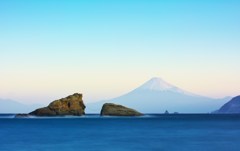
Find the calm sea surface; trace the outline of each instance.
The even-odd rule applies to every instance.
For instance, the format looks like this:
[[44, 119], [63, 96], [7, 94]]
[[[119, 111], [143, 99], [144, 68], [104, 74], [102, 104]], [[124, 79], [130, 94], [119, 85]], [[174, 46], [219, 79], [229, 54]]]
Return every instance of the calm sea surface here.
[[13, 115], [4, 115], [0, 114], [0, 151], [240, 151], [240, 115], [154, 115], [147, 115], [143, 117], [120, 118], [116, 117], [100, 117], [97, 115], [88, 115], [83, 117], [41, 118], [13, 118]]

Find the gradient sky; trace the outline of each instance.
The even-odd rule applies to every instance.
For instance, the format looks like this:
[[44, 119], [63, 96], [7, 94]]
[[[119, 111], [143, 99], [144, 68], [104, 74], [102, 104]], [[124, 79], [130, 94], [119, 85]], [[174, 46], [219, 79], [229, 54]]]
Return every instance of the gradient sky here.
[[153, 77], [160, 77], [177, 86], [200, 95], [215, 97], [234, 96], [240, 94], [240, 0], [201, 0], [197, 1], [183, 0], [96, 0], [34, 0], [0, 0], [0, 98], [8, 98], [27, 103], [47, 103], [55, 99], [77, 92], [83, 93], [85, 102], [90, 102], [119, 96], [135, 88]]

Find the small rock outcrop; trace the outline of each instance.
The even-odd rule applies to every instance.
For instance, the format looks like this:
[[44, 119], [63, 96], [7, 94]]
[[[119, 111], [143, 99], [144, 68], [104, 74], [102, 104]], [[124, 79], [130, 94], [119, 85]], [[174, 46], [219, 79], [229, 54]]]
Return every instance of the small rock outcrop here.
[[56, 100], [52, 102], [46, 107], [40, 108], [28, 114], [32, 115], [39, 116], [58, 116], [69, 115], [73, 115], [77, 116], [84, 115], [85, 113], [85, 106], [82, 99], [82, 94], [75, 93], [75, 94], [68, 96], [68, 97], [57, 100]]
[[133, 109], [125, 107], [125, 106], [115, 104], [111, 103], [105, 103], [102, 107], [101, 112], [101, 116], [107, 115], [108, 116], [139, 116], [143, 115], [143, 114]]
[[163, 113], [165, 114], [169, 114], [168, 110], [167, 110]]
[[218, 110], [212, 113], [219, 114], [240, 114], [240, 96], [236, 96], [238, 97], [235, 97], [225, 104]]
[[25, 118], [29, 117], [29, 114], [17, 114], [16, 113], [15, 118]]

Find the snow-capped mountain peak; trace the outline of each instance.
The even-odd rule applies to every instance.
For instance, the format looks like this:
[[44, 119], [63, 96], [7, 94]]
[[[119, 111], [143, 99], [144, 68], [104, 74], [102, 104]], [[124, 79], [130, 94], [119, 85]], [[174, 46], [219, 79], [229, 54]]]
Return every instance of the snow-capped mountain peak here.
[[149, 90], [162, 91], [174, 89], [176, 89], [176, 87], [166, 82], [160, 78], [156, 77], [155, 77], [151, 79], [145, 83], [141, 86], [140, 85], [139, 89], [145, 89]]
[[169, 83], [158, 77], [155, 77], [151, 79], [138, 88], [139, 90], [143, 90], [158, 91], [169, 91], [177, 93], [179, 93], [187, 95], [191, 95], [192, 96], [196, 94], [194, 94], [189, 92], [181, 89]]
[[121, 96], [114, 98], [110, 100], [100, 101], [92, 104], [86, 109], [93, 113], [100, 111], [103, 104], [106, 103], [112, 103], [121, 104], [128, 107], [133, 108], [143, 113], [163, 113], [167, 110], [171, 112], [190, 113], [205, 113], [210, 112], [215, 109], [220, 108], [221, 105], [226, 102], [226, 99], [214, 99], [194, 94], [190, 92], [186, 91], [167, 82], [166, 82], [160, 78], [155, 77], [146, 82], [142, 85], [131, 91]]

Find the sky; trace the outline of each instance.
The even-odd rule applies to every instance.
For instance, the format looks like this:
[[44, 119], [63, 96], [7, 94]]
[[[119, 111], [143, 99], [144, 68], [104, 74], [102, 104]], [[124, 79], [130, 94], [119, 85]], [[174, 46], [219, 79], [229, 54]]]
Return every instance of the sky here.
[[240, 94], [240, 19], [240, 0], [201, 0], [196, 1], [186, 0], [95, 0], [20, 0], [0, 0], [0, 98], [7, 98], [28, 104], [35, 103], [48, 103], [53, 100], [69, 95], [76, 92], [83, 93], [84, 101], [90, 102], [117, 97], [137, 87], [153, 77], [161, 77], [166, 81], [186, 90], [200, 95], [218, 98], [229, 96], [235, 96]]

